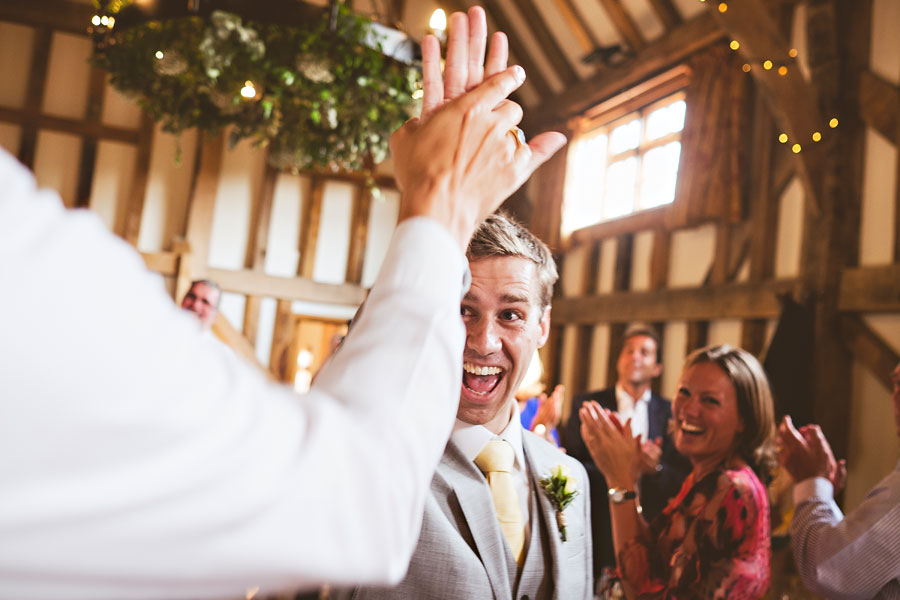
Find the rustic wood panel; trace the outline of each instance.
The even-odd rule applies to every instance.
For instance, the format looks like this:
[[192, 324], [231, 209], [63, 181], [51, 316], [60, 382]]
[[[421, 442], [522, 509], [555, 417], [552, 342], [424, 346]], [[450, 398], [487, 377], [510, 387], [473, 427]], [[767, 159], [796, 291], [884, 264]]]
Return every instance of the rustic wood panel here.
[[146, 113], [142, 113], [134, 169], [123, 219], [117, 221], [122, 224], [122, 231], [116, 231], [129, 243], [137, 247], [149, 175], [154, 126], [153, 121]]
[[890, 375], [900, 361], [900, 356], [875, 332], [857, 315], [842, 315], [840, 319], [840, 329], [841, 337], [856, 359], [863, 363], [889, 392], [894, 388]]
[[671, 234], [666, 228], [658, 228], [654, 231], [650, 269], [649, 286], [651, 290], [658, 290], [666, 287], [668, 280], [670, 265], [669, 259], [670, 255]]
[[704, 347], [708, 345], [709, 320], [699, 320], [697, 321], [689, 321], [687, 325], [687, 333], [685, 350], [687, 355], [697, 349]]
[[628, 45], [635, 52], [641, 50], [646, 46], [646, 42], [634, 21], [624, 8], [620, 0], [599, 0], [602, 6], [609, 16], [611, 21], [624, 43]]
[[[642, 292], [622, 292], [578, 298], [561, 298], [554, 301], [554, 320], [559, 324], [605, 323], [628, 322], [637, 320], [648, 321], [691, 320], [737, 318], [772, 318], [778, 316], [780, 307], [775, 295], [792, 292], [796, 282], [792, 279], [754, 284], [729, 284], [699, 288], [665, 290]], [[894, 306], [900, 306], [900, 301], [895, 301]]]
[[368, 236], [368, 228], [372, 196], [371, 191], [365, 186], [361, 185], [356, 188], [353, 204], [353, 211], [351, 219], [351, 231], [345, 279], [348, 283], [359, 284], [362, 280], [365, 252]]
[[560, 125], [594, 105], [638, 83], [662, 69], [680, 62], [695, 52], [724, 37], [725, 33], [710, 15], [704, 14], [681, 25], [646, 47], [640, 54], [617, 65], [601, 71], [591, 78], [583, 80], [552, 98], [545, 100], [537, 109], [526, 114], [525, 129], [530, 132], [536, 132]]
[[43, 114], [36, 109], [29, 108], [19, 109], [0, 107], [0, 121], [22, 125], [25, 131], [43, 129], [80, 136], [131, 144], [139, 143], [140, 135], [139, 131], [80, 120]]
[[[247, 245], [247, 254], [245, 258], [245, 267], [252, 270], [262, 272], [264, 268], [265, 258], [268, 242], [268, 237], [274, 193], [278, 174], [276, 170], [267, 163], [264, 172], [263, 177], [258, 190], [250, 225], [250, 238]], [[242, 326], [243, 333], [249, 343], [255, 347], [258, 333], [259, 313], [262, 299], [258, 296], [248, 296], [246, 300]]]
[[666, 29], [671, 29], [682, 23], [683, 19], [671, 0], [649, 0], [654, 11]]
[[39, 3], [32, 0], [4, 0], [0, 5], [0, 21], [6, 21], [41, 28], [47, 28], [76, 34], [87, 35], [87, 29], [95, 11], [89, 3], [76, 2], [64, 0], [43, 0]]
[[[79, 172], [74, 207], [87, 207], [89, 203], [96, 162], [98, 139], [92, 136], [82, 138]], [[88, 90], [88, 99], [85, 117], [85, 122], [96, 124], [100, 122], [104, 98], [106, 79], [106, 72], [97, 68], [92, 68], [90, 72], [90, 78]]]
[[[576, 330], [576, 359], [572, 381], [573, 389], [572, 394], [579, 393], [588, 389], [589, 376], [593, 359], [591, 351], [594, 331], [593, 323], [579, 326]], [[584, 262], [580, 291], [581, 294], [591, 294], [597, 287], [600, 257], [600, 243], [592, 243], [587, 258]]]
[[180, 258], [180, 254], [176, 252], [154, 252], [154, 253], [140, 252], [148, 269], [164, 276], [169, 276], [173, 277], [177, 275], [177, 270]]
[[876, 267], [860, 267], [844, 269], [841, 276], [838, 303], [838, 310], [852, 312], [889, 312], [900, 311], [900, 265], [895, 265]]
[[298, 268], [298, 276], [312, 278], [315, 262], [315, 257], [325, 185], [325, 179], [315, 176], [310, 179], [308, 193], [301, 212], [300, 232], [298, 238], [300, 257]]
[[859, 100], [860, 115], [866, 124], [874, 129], [887, 139], [896, 143], [898, 134], [900, 130], [900, 88], [886, 81], [870, 71], [866, 71], [860, 74], [859, 83]]

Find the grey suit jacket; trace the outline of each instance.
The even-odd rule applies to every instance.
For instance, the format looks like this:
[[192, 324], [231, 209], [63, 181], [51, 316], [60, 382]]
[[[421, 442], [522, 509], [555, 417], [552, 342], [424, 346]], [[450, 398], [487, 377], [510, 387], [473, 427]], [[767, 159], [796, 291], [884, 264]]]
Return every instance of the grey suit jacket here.
[[[398, 586], [391, 588], [359, 588], [351, 594], [352, 598], [376, 599], [389, 598], [428, 599], [513, 598], [515, 581], [510, 581], [510, 568], [515, 574], [515, 564], [497, 521], [489, 488], [485, 478], [472, 461], [468, 460], [451, 440], [446, 449], [431, 484], [431, 492], [426, 502], [422, 529], [407, 575]], [[531, 504], [531, 542], [545, 530], [543, 542], [548, 546], [552, 564], [545, 564], [544, 569], [552, 578], [554, 600], [592, 599], [593, 588], [588, 479], [581, 464], [534, 434], [523, 431], [523, 447], [535, 497]], [[563, 543], [558, 532], [555, 509], [536, 481], [549, 475], [552, 468], [559, 464], [565, 464], [577, 481], [578, 495], [566, 509], [567, 541]], [[539, 527], [537, 519], [543, 519], [543, 526]]]

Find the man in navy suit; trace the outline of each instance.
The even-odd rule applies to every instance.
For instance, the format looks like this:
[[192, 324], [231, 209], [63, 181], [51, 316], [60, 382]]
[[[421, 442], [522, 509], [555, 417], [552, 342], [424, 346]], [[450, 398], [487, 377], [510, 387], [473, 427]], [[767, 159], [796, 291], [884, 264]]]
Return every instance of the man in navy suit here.
[[635, 436], [641, 435], [644, 469], [639, 482], [638, 491], [644, 518], [649, 522], [662, 511], [669, 499], [677, 493], [690, 468], [690, 463], [677, 452], [668, 433], [668, 424], [671, 417], [670, 402], [651, 392], [651, 381], [660, 375], [662, 368], [659, 355], [659, 337], [650, 327], [633, 325], [624, 335], [622, 349], [617, 361], [617, 381], [614, 387], [577, 395], [573, 400], [570, 416], [564, 430], [564, 444], [569, 455], [579, 460], [587, 469], [590, 485], [595, 580], [599, 581], [603, 567], [614, 567], [616, 563], [610, 521], [608, 487], [604, 477], [594, 463], [580, 433], [579, 409], [585, 401], [595, 400], [603, 407], [617, 412], [622, 422], [630, 418]]

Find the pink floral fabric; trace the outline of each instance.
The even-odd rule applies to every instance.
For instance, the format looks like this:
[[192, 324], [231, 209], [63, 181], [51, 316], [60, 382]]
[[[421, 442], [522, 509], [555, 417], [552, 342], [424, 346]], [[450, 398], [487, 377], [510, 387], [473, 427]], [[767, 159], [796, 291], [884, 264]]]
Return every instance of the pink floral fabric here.
[[740, 600], [762, 598], [768, 589], [770, 572], [770, 523], [768, 499], [765, 488], [748, 466], [732, 470], [718, 469], [694, 483], [692, 474], [686, 479], [679, 493], [650, 525], [650, 539], [636, 539], [626, 545], [618, 555], [623, 579], [635, 590], [639, 598], [717, 599]]

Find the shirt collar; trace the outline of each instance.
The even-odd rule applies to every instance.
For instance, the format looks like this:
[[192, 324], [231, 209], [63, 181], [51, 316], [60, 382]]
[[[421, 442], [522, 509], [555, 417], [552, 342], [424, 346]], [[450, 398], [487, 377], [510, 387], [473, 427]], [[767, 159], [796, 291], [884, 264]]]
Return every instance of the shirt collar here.
[[644, 402], [649, 402], [652, 396], [652, 392], [650, 387], [647, 388], [640, 398], [636, 399], [632, 399], [630, 395], [618, 382], [615, 387], [616, 396], [617, 400], [617, 404], [620, 404], [623, 396], [633, 401], [635, 406], [639, 403]]
[[513, 401], [510, 420], [505, 429], [497, 436], [482, 425], [470, 424], [456, 419], [451, 438], [468, 460], [474, 461], [486, 444], [492, 439], [503, 439], [512, 445], [515, 455], [516, 467], [524, 471], [525, 464], [522, 429], [519, 410], [517, 402]]

